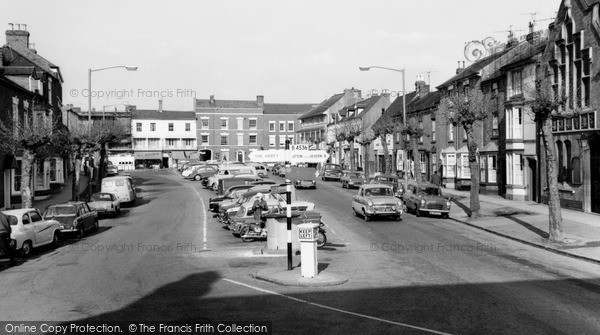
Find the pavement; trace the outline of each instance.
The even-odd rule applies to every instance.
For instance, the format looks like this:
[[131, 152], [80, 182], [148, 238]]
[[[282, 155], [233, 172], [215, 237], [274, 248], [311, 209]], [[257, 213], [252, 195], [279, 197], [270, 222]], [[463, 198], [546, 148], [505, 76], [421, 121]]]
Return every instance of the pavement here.
[[[38, 209], [41, 212], [43, 212], [45, 208], [51, 205], [68, 201], [72, 200], [72, 176], [70, 175], [66, 180], [64, 185], [61, 189], [54, 192], [46, 199], [33, 201], [33, 207]], [[84, 200], [89, 197], [89, 183], [88, 185], [89, 178], [82, 173], [80, 176], [80, 185], [79, 189], [80, 199]]]
[[501, 236], [532, 246], [542, 248], [552, 252], [593, 262], [600, 263], [600, 214], [588, 213], [566, 209], [561, 210], [563, 222], [562, 226], [564, 243], [552, 243], [548, 240], [549, 222], [549, 210], [547, 205], [535, 202], [507, 200], [497, 195], [479, 195], [482, 216], [474, 220], [468, 216], [470, 204], [470, 192], [451, 189], [443, 189], [442, 193], [453, 197], [453, 204], [451, 208], [450, 219]]

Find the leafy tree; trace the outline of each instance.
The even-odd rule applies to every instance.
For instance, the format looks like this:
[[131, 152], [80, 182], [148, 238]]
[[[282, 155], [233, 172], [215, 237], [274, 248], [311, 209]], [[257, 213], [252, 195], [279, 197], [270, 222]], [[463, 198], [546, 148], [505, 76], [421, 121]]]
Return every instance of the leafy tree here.
[[385, 159], [384, 160], [384, 164], [383, 171], [387, 174], [391, 174], [393, 169], [392, 170], [394, 161], [393, 156], [393, 152], [390, 152], [387, 143], [387, 136], [395, 133], [400, 130], [401, 126], [396, 120], [387, 114], [384, 114], [371, 128], [375, 137], [379, 137], [382, 144]]
[[462, 126], [465, 131], [467, 138], [468, 157], [471, 175], [470, 206], [471, 217], [476, 218], [480, 216], [479, 187], [480, 178], [478, 158], [478, 145], [474, 135], [475, 128], [482, 125], [487, 119], [498, 115], [498, 107], [496, 101], [487, 94], [485, 94], [478, 88], [470, 89], [463, 93], [450, 94], [442, 98], [440, 105], [439, 112], [446, 117], [449, 123]]
[[554, 95], [549, 85], [547, 80], [538, 79], [535, 84], [535, 89], [528, 88], [527, 92], [532, 99], [530, 103], [532, 113], [537, 126], [541, 133], [543, 145], [543, 153], [546, 164], [546, 177], [548, 184], [549, 231], [549, 240], [553, 242], [563, 242], [562, 217], [558, 187], [558, 178], [559, 170], [554, 143], [554, 136], [552, 130], [552, 125], [553, 119], [568, 117], [572, 116], [575, 110], [571, 109], [570, 111], [564, 110], [566, 97], [559, 97]]
[[371, 127], [365, 127], [363, 122], [363, 129], [360, 133], [360, 135], [356, 137], [356, 142], [360, 144], [363, 148], [364, 168], [364, 174], [367, 179], [370, 173], [369, 168], [369, 164], [370, 144], [374, 141], [376, 137]]
[[[421, 126], [419, 121], [414, 117], [410, 117], [406, 125], [400, 125], [400, 132], [403, 136], [403, 138], [408, 135], [409, 137], [409, 141], [412, 154], [412, 159], [414, 163], [414, 170], [413, 172], [415, 180], [422, 181], [420, 162], [420, 156], [418, 148], [419, 139], [423, 136], [426, 135], [424, 130]], [[406, 167], [407, 173], [409, 169], [410, 171], [409, 167]]]
[[36, 158], [40, 159], [47, 155], [49, 146], [51, 146], [53, 139], [53, 131], [54, 125], [52, 121], [44, 117], [35, 118], [29, 115], [21, 122], [16, 122], [8, 116], [13, 114], [7, 111], [5, 118], [0, 121], [0, 151], [14, 155], [21, 153], [22, 160], [21, 171], [21, 186], [20, 188], [22, 208], [31, 208], [33, 204], [33, 194], [30, 186], [33, 166]]

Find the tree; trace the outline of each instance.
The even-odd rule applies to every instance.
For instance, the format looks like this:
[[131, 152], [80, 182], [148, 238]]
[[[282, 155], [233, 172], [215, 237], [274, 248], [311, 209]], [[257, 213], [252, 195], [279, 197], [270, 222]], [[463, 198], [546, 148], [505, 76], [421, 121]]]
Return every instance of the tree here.
[[368, 179], [370, 173], [369, 168], [369, 161], [370, 145], [376, 137], [371, 127], [367, 127], [363, 122], [363, 129], [360, 134], [356, 138], [356, 142], [360, 144], [363, 148], [364, 168], [364, 176]]
[[[421, 126], [421, 123], [414, 117], [410, 117], [406, 125], [400, 126], [400, 132], [404, 138], [407, 134], [409, 136], [409, 140], [410, 146], [412, 153], [412, 157], [414, 164], [414, 177], [416, 181], [422, 181], [420, 161], [420, 154], [418, 148], [419, 139], [423, 136], [426, 135], [424, 130]], [[407, 167], [407, 173], [410, 168]]]
[[360, 135], [361, 131], [363, 130], [363, 126], [362, 122], [360, 118], [352, 118], [338, 123], [340, 130], [339, 140], [348, 142], [349, 146], [350, 153], [349, 157], [350, 163], [350, 170], [355, 171], [356, 169], [355, 163], [354, 148], [354, 144], [356, 137]]
[[498, 107], [496, 101], [482, 91], [478, 87], [470, 89], [463, 93], [451, 94], [441, 99], [439, 110], [441, 114], [445, 116], [449, 123], [462, 126], [466, 133], [470, 172], [471, 172], [470, 207], [470, 217], [475, 218], [480, 217], [479, 186], [480, 178], [478, 158], [478, 145], [474, 135], [474, 128], [482, 125], [485, 120], [498, 115]]
[[[44, 149], [51, 145], [53, 140], [53, 131], [54, 125], [51, 119], [46, 116], [33, 117], [29, 115], [21, 122], [14, 122], [14, 120], [8, 117], [0, 121], [0, 151], [15, 155], [20, 153], [22, 158], [21, 173], [21, 184], [20, 188], [22, 208], [31, 208], [33, 204], [33, 194], [30, 186], [31, 184], [32, 169], [37, 155], [46, 155]], [[13, 115], [9, 112], [4, 115]]]
[[554, 95], [546, 80], [538, 79], [535, 84], [535, 88], [527, 91], [533, 100], [530, 103], [532, 113], [537, 126], [542, 136], [543, 148], [543, 153], [546, 164], [546, 176], [548, 183], [549, 232], [549, 240], [552, 242], [563, 242], [562, 227], [562, 217], [558, 187], [558, 166], [557, 157], [555, 152], [554, 139], [552, 128], [553, 119], [563, 118], [573, 115], [574, 109], [569, 112], [563, 110], [566, 101], [565, 97], [559, 97]]
[[392, 117], [385, 113], [371, 128], [375, 137], [379, 137], [382, 144], [385, 159], [384, 160], [384, 166], [383, 171], [387, 174], [392, 174], [393, 159], [393, 155], [390, 151], [387, 144], [387, 136], [392, 135], [396, 132], [401, 128], [401, 124], [396, 122]]

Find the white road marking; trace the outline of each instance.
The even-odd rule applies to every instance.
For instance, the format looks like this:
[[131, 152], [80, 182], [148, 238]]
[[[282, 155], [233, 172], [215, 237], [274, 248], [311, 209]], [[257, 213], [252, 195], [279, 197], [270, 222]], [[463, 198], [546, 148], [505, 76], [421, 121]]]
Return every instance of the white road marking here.
[[376, 321], [395, 325], [408, 328], [415, 329], [426, 332], [434, 334], [451, 335], [448, 333], [442, 332], [408, 324], [393, 321], [362, 314], [340, 309], [312, 302], [282, 294], [250, 285], [226, 278], [222, 279], [234, 284], [242, 286], [261, 292], [282, 297], [287, 299], [306, 304], [321, 308], [327, 309], [335, 311], [342, 313], [369, 319]]

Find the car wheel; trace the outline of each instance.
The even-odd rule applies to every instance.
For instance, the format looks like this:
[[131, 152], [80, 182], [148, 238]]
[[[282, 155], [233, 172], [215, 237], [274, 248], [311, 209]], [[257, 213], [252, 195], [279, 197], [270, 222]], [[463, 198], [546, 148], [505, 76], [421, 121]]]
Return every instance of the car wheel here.
[[446, 213], [445, 213], [443, 214], [442, 215], [442, 219], [448, 219], [449, 217], [450, 216]]
[[203, 178], [199, 175], [195, 175], [194, 178], [195, 181], [199, 181]]
[[243, 242], [251, 242], [254, 240], [250, 237], [243, 237], [249, 233], [249, 229], [251, 229], [247, 226], [243, 228], [242, 228], [240, 232], [240, 237]]
[[99, 229], [99, 224], [98, 220], [94, 220], [93, 225], [93, 231], [98, 231]]
[[358, 214], [354, 207], [352, 208], [354, 215], [355, 216], [356, 216], [357, 218]]
[[342, 184], [342, 188], [347, 188], [347, 187], [343, 182]]
[[321, 231], [318, 232], [317, 243], [317, 247], [320, 248], [324, 246], [327, 242], [327, 238], [325, 234]]
[[417, 206], [415, 206], [415, 214], [417, 217], [421, 217], [422, 215], [421, 211], [419, 210]]
[[29, 256], [31, 254], [32, 248], [32, 242], [30, 241], [25, 241], [22, 246], [21, 251], [21, 255], [25, 257]]
[[399, 214], [397, 214], [395, 218], [396, 221], [402, 221], [402, 216]]
[[211, 186], [211, 188], [213, 191], [217, 191], [218, 190], [217, 185], [213, 183]]
[[364, 210], [363, 211], [363, 215], [364, 219], [366, 222], [370, 221], [370, 217], [368, 216]]
[[61, 238], [60, 233], [61, 232], [57, 231], [53, 233], [52, 246], [56, 248], [60, 246]]
[[76, 237], [79, 239], [83, 238], [84, 235], [84, 231], [82, 226], [80, 226], [77, 231], [76, 233]]

